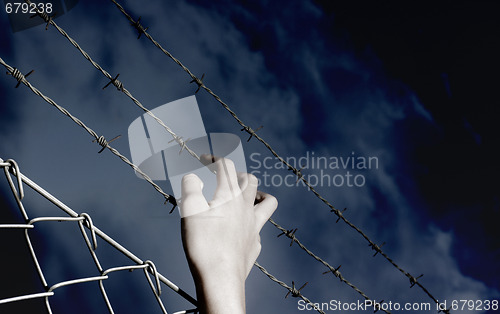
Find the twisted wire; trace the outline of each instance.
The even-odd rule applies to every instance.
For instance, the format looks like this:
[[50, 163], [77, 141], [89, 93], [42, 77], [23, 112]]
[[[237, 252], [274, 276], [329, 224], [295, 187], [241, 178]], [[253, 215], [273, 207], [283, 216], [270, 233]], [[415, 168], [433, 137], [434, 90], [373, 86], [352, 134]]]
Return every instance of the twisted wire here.
[[339, 270], [338, 270], [340, 266], [336, 268], [333, 267], [328, 263], [308, 249], [306, 246], [301, 243], [295, 234], [296, 229], [292, 230], [288, 230], [277, 224], [274, 220], [270, 218], [269, 222], [277, 228], [283, 232], [279, 236], [284, 234], [292, 240], [290, 246], [295, 242], [303, 250], [309, 255], [321, 263], [328, 268], [330, 272], [342, 282], [346, 284], [352, 288], [361, 295], [367, 300], [371, 299], [362, 291], [353, 284], [346, 279], [344, 277]]
[[[147, 174], [143, 172], [140, 168], [131, 162], [128, 158], [123, 155], [116, 149], [110, 146], [109, 144], [103, 136], [99, 136], [96, 132], [76, 117], [71, 114], [68, 110], [63, 107], [59, 105], [53, 100], [46, 96], [29, 82], [24, 76], [20, 76], [20, 81], [32, 91], [32, 92], [40, 97], [48, 103], [53, 106], [62, 113], [90, 134], [98, 144], [105, 148], [109, 149], [112, 153], [120, 158], [124, 162], [131, 167], [145, 179], [149, 183], [161, 194], [165, 197], [165, 199], [175, 205], [175, 198], [168, 194], [163, 191], [160, 186], [153, 182]], [[0, 64], [4, 66], [10, 73], [14, 73], [16, 69], [8, 64], [0, 57]]]
[[[200, 161], [200, 158], [194, 151], [187, 147], [181, 137], [177, 135], [160, 119], [149, 110], [124, 87], [122, 82], [118, 80], [119, 74], [114, 78], [103, 68], [96, 62], [95, 62], [87, 52], [83, 50], [79, 44], [72, 38], [60, 27], [51, 19], [50, 20], [46, 20], [47, 15], [37, 8], [38, 13], [37, 14], [48, 23], [54, 26], [60, 34], [68, 40], [84, 57], [86, 59], [110, 81], [104, 88], [112, 84], [120, 91], [122, 92], [133, 101], [135, 105], [141, 109], [152, 118], [166, 130], [173, 138], [180, 145], [191, 155]], [[31, 4], [31, 0], [24, 0], [29, 4]], [[171, 202], [175, 199], [173, 197], [168, 200]]]
[[[255, 266], [265, 274], [269, 279], [278, 284], [284, 288], [288, 290], [288, 292], [287, 297], [290, 293], [293, 297], [299, 297], [306, 302], [312, 306], [316, 311], [320, 313], [325, 314], [325, 312], [316, 306], [316, 304], [311, 301], [301, 293], [300, 289], [296, 289], [293, 283], [291, 288], [290, 286], [289, 286], [284, 282], [278, 279], [257, 262], [255, 262], [254, 265]], [[304, 284], [303, 288], [306, 285]]]

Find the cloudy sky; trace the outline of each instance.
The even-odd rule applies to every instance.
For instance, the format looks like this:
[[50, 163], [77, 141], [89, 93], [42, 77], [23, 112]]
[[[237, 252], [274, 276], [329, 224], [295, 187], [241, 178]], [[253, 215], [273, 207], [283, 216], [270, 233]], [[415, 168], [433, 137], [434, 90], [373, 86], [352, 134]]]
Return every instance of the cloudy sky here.
[[[377, 243], [387, 242], [382, 249], [401, 267], [415, 276], [424, 274], [420, 281], [439, 301], [500, 299], [500, 236], [497, 226], [500, 216], [496, 114], [499, 106], [496, 93], [499, 46], [498, 4], [477, 1], [401, 4], [397, 0], [375, 5], [368, 1], [333, 4], [327, 1], [175, 1], [122, 2], [135, 19], [139, 16], [151, 35], [198, 76], [230, 106], [246, 124], [256, 128], [280, 155], [291, 160], [311, 156], [337, 160], [377, 160], [371, 167], [305, 166], [304, 176], [326, 180], [315, 186], [337, 209], [348, 208], [344, 215]], [[103, 152], [85, 131], [22, 85], [15, 90], [16, 80], [4, 74], [0, 78], [0, 159], [15, 158], [22, 172], [76, 211], [89, 213], [97, 226], [144, 260], [153, 260], [160, 272], [194, 297], [194, 287], [181, 246], [178, 213], [169, 214], [161, 196], [109, 150]], [[264, 146], [247, 135], [215, 99], [202, 90], [196, 95], [206, 131], [233, 133], [241, 137], [249, 169], [261, 179], [261, 189], [276, 196], [280, 205], [273, 218], [286, 229], [298, 228], [296, 236], [315, 253], [342, 272], [344, 277], [374, 299], [395, 302], [433, 302], [419, 287], [410, 288], [409, 280], [380, 255], [374, 256], [365, 239], [335, 217], [309, 190], [286, 179], [290, 172], [277, 166]], [[54, 28], [41, 25], [14, 33], [4, 10], [0, 16], [0, 59], [26, 73], [35, 70], [28, 78], [31, 83], [107, 139], [123, 135], [111, 145], [129, 158], [128, 125], [143, 112], [113, 86], [101, 90], [109, 82]], [[112, 76], [117, 75], [126, 88], [149, 109], [194, 94], [197, 88], [184, 71], [136, 31], [111, 2], [82, 1], [55, 21]], [[330, 274], [322, 275], [327, 269], [285, 238], [270, 223], [262, 231], [263, 250], [257, 261], [287, 285], [309, 283], [301, 292], [314, 302], [355, 302], [363, 297]], [[59, 282], [98, 274], [75, 223], [39, 223], [31, 232], [49, 286]], [[20, 231], [2, 230], [1, 298], [43, 291]], [[104, 284], [117, 313], [161, 313], [141, 271], [112, 274]], [[288, 292], [254, 268], [247, 282], [247, 313], [299, 313], [298, 299], [284, 296]], [[107, 312], [96, 282], [57, 289], [50, 301], [55, 313], [96, 313]], [[29, 217], [65, 215], [31, 190], [26, 191], [24, 202]], [[1, 223], [23, 222], [5, 179], [0, 182]], [[97, 252], [104, 268], [131, 264], [101, 240]], [[164, 285], [162, 299], [169, 313], [191, 307]], [[1, 312], [44, 308], [41, 300], [1, 305]], [[157, 182], [170, 193], [170, 182]], [[347, 177], [360, 184], [348, 185]]]

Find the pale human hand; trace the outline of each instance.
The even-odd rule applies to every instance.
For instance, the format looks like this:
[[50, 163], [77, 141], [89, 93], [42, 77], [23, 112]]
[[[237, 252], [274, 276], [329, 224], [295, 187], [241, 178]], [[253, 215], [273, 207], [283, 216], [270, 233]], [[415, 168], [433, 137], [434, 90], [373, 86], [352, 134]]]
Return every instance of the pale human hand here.
[[[197, 214], [181, 218], [181, 231], [185, 253], [195, 282], [199, 305], [200, 313], [245, 313], [245, 281], [261, 249], [259, 232], [277, 207], [277, 200], [272, 196], [257, 190], [258, 181], [256, 177], [250, 174], [242, 173], [237, 174], [233, 162], [229, 159], [215, 158], [215, 162], [210, 166], [215, 168], [217, 175], [217, 186], [214, 197], [211, 201], [207, 202], [202, 193], [203, 183], [195, 174], [187, 174], [182, 181], [182, 194], [181, 209], [184, 213], [204, 211]], [[206, 164], [210, 163], [212, 156], [204, 155], [201, 160]]]

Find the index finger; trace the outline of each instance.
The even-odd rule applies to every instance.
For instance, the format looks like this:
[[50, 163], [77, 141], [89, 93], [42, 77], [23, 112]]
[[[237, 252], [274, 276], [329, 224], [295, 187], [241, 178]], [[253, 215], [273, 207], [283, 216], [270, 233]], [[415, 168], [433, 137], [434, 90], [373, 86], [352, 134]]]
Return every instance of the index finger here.
[[216, 172], [217, 183], [217, 187], [215, 192], [214, 199], [221, 198], [231, 198], [241, 193], [238, 182], [235, 166], [232, 160], [211, 155], [202, 155], [201, 158], [202, 162], [207, 165], [210, 169], [214, 169]]

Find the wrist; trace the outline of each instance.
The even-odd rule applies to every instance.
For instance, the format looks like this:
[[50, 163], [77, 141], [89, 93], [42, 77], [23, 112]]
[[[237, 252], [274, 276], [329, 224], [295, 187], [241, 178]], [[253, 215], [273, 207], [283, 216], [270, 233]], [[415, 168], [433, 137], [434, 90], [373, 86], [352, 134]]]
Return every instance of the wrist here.
[[214, 313], [221, 314], [229, 313], [234, 314], [241, 314], [245, 313], [245, 278], [234, 272], [227, 269], [220, 268], [206, 272], [202, 275], [196, 272], [192, 272], [195, 283], [199, 309], [201, 314], [210, 314]]

